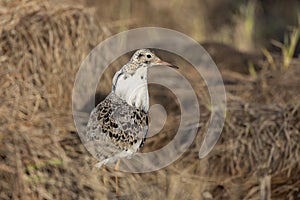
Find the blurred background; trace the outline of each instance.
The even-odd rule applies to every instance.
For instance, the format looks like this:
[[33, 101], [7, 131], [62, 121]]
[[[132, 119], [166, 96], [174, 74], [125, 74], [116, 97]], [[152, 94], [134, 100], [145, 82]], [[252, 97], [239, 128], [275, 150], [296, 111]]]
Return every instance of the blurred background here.
[[[128, 28], [148, 26], [156, 26], [168, 28], [182, 32], [201, 42], [208, 41], [212, 41], [225, 43], [245, 51], [253, 51], [263, 47], [272, 48], [272, 40], [283, 42], [285, 35], [294, 28], [299, 27], [299, 1], [295, 0], [283, 1], [277, 0], [273, 1], [251, 0], [239, 0], [235, 1], [229, 0], [215, 0], [211, 1], [203, 0], [192, 0], [188, 2], [180, 0], [175, 0], [164, 2], [157, 0], [139, 2], [130, 0], [105, 2], [92, 0], [86, 0], [88, 6], [96, 8], [97, 21], [104, 23], [108, 23], [108, 26], [117, 28], [117, 31], [127, 30]], [[112, 20], [116, 23], [111, 24]]]
[[[292, 199], [300, 199], [300, 70], [299, 47], [300, 25], [300, 0], [239, 0], [235, 1], [225, 0], [173, 0], [169, 1], [147, 0], [143, 1], [125, 0], [104, 1], [86, 0], [75, 1], [67, 0], [0, 0], [0, 199]], [[157, 52], [159, 56], [180, 66], [180, 72], [189, 80], [197, 95], [201, 112], [197, 137], [188, 150], [175, 162], [163, 169], [151, 173], [135, 174], [118, 172], [119, 180], [119, 194], [115, 195], [115, 171], [107, 166], [99, 170], [93, 167], [97, 161], [86, 151], [77, 134], [72, 117], [72, 91], [76, 73], [80, 65], [88, 54], [98, 43], [115, 34], [132, 28], [152, 26], [169, 28], [184, 33], [198, 41], [209, 53], [219, 68], [225, 84], [227, 100], [227, 109], [225, 125], [221, 137], [212, 152], [203, 159], [199, 159], [198, 154], [210, 114], [210, 98], [204, 81], [195, 75], [195, 70], [183, 59], [164, 52]], [[160, 104], [164, 106], [168, 115], [165, 126], [159, 133], [147, 140], [142, 151], [146, 152], [161, 148], [173, 139], [180, 121], [180, 110], [174, 94], [165, 87], [150, 85], [150, 104]], [[121, 57], [113, 63], [101, 78], [98, 92], [95, 98], [97, 103], [110, 92], [112, 75], [128, 60], [130, 54]]]

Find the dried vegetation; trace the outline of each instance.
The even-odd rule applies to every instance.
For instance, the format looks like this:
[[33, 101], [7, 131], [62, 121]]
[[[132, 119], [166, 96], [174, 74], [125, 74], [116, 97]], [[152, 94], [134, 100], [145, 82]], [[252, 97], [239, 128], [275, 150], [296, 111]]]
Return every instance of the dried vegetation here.
[[[33, 0], [29, 1], [1, 1], [0, 7], [0, 121], [0, 199], [110, 199], [114, 197], [114, 174], [112, 169], [108, 168], [97, 170], [93, 168], [94, 159], [87, 153], [76, 134], [72, 119], [71, 102], [72, 89], [75, 75], [80, 64], [89, 51], [104, 37], [102, 31], [107, 29], [94, 23], [91, 10], [71, 4], [62, 4], [49, 1]], [[140, 174], [118, 173], [120, 178], [120, 199], [271, 199], [300, 199], [300, 96], [299, 92], [300, 78], [300, 60], [292, 60], [289, 69], [283, 71], [281, 67], [273, 69], [268, 62], [262, 60], [261, 67], [255, 76], [234, 72], [227, 68], [222, 71], [227, 90], [228, 104], [226, 122], [221, 138], [211, 153], [202, 160], [198, 159], [201, 137], [205, 130], [204, 125], [209, 116], [209, 111], [204, 103], [200, 103], [202, 116], [198, 136], [187, 152], [178, 160], [167, 167], [155, 172]], [[176, 116], [168, 121], [164, 132], [149, 140], [145, 145], [144, 151], [160, 146], [171, 138], [174, 131], [173, 125], [176, 121], [177, 110], [169, 110]], [[162, 102], [169, 105], [172, 100], [159, 93], [165, 90], [152, 88], [152, 102]], [[198, 94], [200, 101], [208, 96], [204, 91], [202, 96]], [[193, 87], [202, 87], [200, 83], [192, 82]], [[186, 76], [192, 76], [192, 72], [186, 71]], [[280, 58], [275, 62], [281, 65]], [[171, 105], [170, 108], [179, 108]]]

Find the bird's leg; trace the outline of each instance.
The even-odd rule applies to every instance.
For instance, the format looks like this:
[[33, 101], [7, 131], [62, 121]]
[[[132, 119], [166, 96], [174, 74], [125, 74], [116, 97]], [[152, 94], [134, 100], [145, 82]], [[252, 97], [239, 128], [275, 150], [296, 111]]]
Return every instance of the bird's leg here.
[[115, 178], [116, 188], [115, 186], [116, 195], [118, 195], [118, 177], [117, 173], [119, 170], [120, 159], [119, 158], [116, 164], [114, 169], [115, 173]]

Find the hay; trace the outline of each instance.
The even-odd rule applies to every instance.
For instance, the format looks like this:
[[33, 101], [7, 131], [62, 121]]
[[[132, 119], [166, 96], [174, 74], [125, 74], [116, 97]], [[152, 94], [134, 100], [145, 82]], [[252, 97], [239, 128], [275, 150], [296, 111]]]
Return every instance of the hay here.
[[1, 108], [14, 108], [13, 110], [1, 112], [1, 114], [10, 113], [9, 118], [14, 120], [17, 119], [28, 120], [33, 118], [36, 112], [49, 110], [58, 111], [61, 109], [70, 109], [70, 98], [72, 90], [72, 85], [77, 68], [92, 46], [96, 44], [97, 36], [96, 28], [88, 11], [80, 7], [55, 4], [50, 1], [23, 1], [19, 2], [10, 2], [10, 6], [4, 7], [3, 14], [0, 19], [1, 23], [0, 34], [1, 47], [0, 51], [1, 71], [1, 96], [4, 100], [4, 104]]
[[[219, 147], [217, 147], [213, 154], [207, 158], [211, 166], [210, 170], [206, 172], [208, 176], [217, 176], [222, 177], [223, 187], [229, 191], [238, 191], [234, 196], [230, 195], [233, 199], [239, 193], [239, 198], [254, 199], [266, 199], [265, 195], [270, 196], [275, 199], [287, 196], [293, 196], [295, 187], [299, 184], [299, 175], [300, 171], [299, 164], [300, 159], [299, 155], [300, 149], [299, 140], [300, 142], [300, 136], [299, 132], [300, 128], [300, 104], [291, 105], [286, 107], [282, 107], [277, 105], [243, 104], [239, 102], [231, 102], [228, 107], [228, 115]], [[217, 162], [221, 165], [212, 166]], [[252, 193], [254, 189], [256, 192]]]
[[[93, 21], [90, 10], [70, 4], [61, 4], [50, 1], [30, 0], [32, 1], [1, 1], [0, 30], [0, 125], [0, 199], [72, 199], [76, 198], [87, 199], [114, 199], [114, 171], [108, 168], [96, 170], [91, 167], [95, 161], [82, 145], [74, 128], [71, 110], [71, 96], [75, 73], [90, 49], [103, 39], [101, 29]], [[295, 199], [300, 198], [299, 186], [300, 174], [300, 133], [299, 74], [299, 60], [293, 60], [294, 64], [286, 71], [271, 70], [267, 62], [261, 69], [256, 78], [244, 74], [222, 71], [226, 85], [228, 104], [226, 123], [221, 137], [214, 149], [206, 158], [199, 160], [198, 155], [205, 124], [210, 115], [206, 103], [208, 96], [202, 83], [197, 82], [197, 78], [190, 83], [202, 93], [197, 93], [200, 100], [201, 117], [199, 134], [189, 149], [180, 159], [163, 169], [150, 173], [139, 174], [119, 173], [121, 199], [128, 199]], [[176, 130], [180, 112], [176, 103], [171, 104], [173, 98], [163, 88], [151, 88], [152, 102], [161, 102], [168, 107], [173, 118], [168, 119], [163, 132], [148, 140], [145, 145], [144, 151], [160, 148], [171, 140]], [[184, 75], [192, 79], [194, 72], [187, 70]], [[107, 72], [106, 81], [112, 74]], [[108, 92], [108, 87], [103, 89]]]
[[[83, 59], [102, 36], [91, 16], [91, 11], [80, 6], [69, 4], [62, 4], [58, 2], [37, 0], [29, 1], [1, 1], [0, 18], [0, 96], [1, 101], [0, 105], [1, 159], [1, 190], [1, 199], [30, 197], [35, 194], [40, 197], [50, 198], [46, 191], [35, 189], [34, 185], [42, 179], [44, 175], [31, 172], [28, 168], [41, 168], [45, 171], [44, 166], [60, 165], [62, 157], [56, 143], [62, 139], [58, 135], [74, 130], [71, 115], [71, 95], [75, 74]], [[61, 172], [57, 172], [59, 178]]]

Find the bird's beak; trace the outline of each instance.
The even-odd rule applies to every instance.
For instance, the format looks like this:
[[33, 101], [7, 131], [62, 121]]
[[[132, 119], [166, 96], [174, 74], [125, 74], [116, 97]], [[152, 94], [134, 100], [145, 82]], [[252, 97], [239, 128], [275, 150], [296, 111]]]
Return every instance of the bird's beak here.
[[154, 63], [157, 65], [167, 66], [172, 68], [179, 69], [178, 67], [167, 62], [163, 61], [159, 59], [157, 59], [159, 60]]

